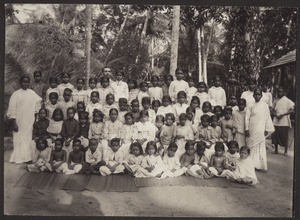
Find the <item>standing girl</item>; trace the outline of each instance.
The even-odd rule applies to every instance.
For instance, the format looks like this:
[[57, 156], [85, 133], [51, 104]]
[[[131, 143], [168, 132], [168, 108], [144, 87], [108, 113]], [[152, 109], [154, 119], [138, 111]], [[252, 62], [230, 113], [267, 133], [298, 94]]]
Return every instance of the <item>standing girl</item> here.
[[168, 113], [173, 113], [173, 114], [175, 113], [171, 103], [172, 103], [170, 96], [166, 95], [167, 96], [163, 96], [162, 101], [162, 106], [159, 107], [157, 113], [157, 115], [161, 115], [165, 116]]
[[136, 123], [137, 135], [137, 142], [139, 142], [145, 150], [147, 142], [155, 140], [156, 128], [152, 123], [148, 121], [149, 117], [149, 115], [148, 111], [144, 110], [141, 110], [140, 113], [140, 122]]
[[50, 137], [52, 141], [52, 145], [54, 143], [56, 139], [60, 137], [61, 129], [62, 131], [63, 117], [63, 113], [61, 109], [57, 108], [56, 108], [53, 113], [48, 126], [47, 131], [48, 132]]
[[200, 122], [200, 119], [203, 114], [203, 112], [200, 107], [200, 100], [198, 96], [193, 96], [191, 100], [190, 106], [194, 108], [195, 110], [195, 112], [194, 123], [197, 128]]
[[175, 70], [176, 80], [172, 81], [169, 87], [169, 96], [170, 96], [173, 103], [176, 103], [177, 101], [177, 96], [178, 92], [182, 91], [186, 93], [184, 94], [187, 94], [189, 90], [189, 86], [187, 82], [184, 79], [184, 74], [181, 69], [177, 69]]
[[140, 85], [140, 90], [137, 95], [137, 98], [140, 104], [142, 103], [142, 98], [145, 97], [149, 97], [150, 99], [150, 95], [148, 90], [148, 86], [147, 82], [141, 82]]
[[202, 110], [202, 107], [203, 103], [209, 100], [208, 98], [207, 89], [207, 84], [206, 86], [205, 82], [199, 82], [197, 86], [197, 93], [196, 91], [195, 96], [197, 96], [199, 98], [200, 102], [200, 107]]
[[76, 104], [79, 102], [84, 102], [85, 106], [90, 101], [87, 99], [86, 90], [83, 89], [84, 84], [84, 80], [83, 78], [79, 78], [76, 80], [76, 84], [77, 88], [75, 89], [74, 90], [72, 94], [73, 100]]
[[158, 86], [159, 81], [159, 77], [157, 76], [153, 76], [152, 79], [151, 84], [152, 82], [152, 87], [150, 87], [148, 91], [149, 91], [150, 99], [151, 103], [153, 100], [157, 100], [161, 101], [163, 96], [163, 92], [161, 87]]
[[70, 80], [70, 74], [68, 73], [61, 73], [61, 75], [62, 83], [58, 85], [59, 98], [59, 100], [63, 100], [64, 99], [63, 97], [65, 89], [67, 88], [71, 90], [71, 94], [74, 89], [74, 86], [69, 82]]
[[225, 91], [221, 86], [221, 81], [219, 77], [217, 75], [214, 80], [214, 86], [211, 87], [208, 91], [208, 97], [210, 102], [213, 107], [217, 105], [224, 107], [226, 106], [226, 95]]
[[50, 93], [54, 92], [58, 94], [57, 95], [59, 94], [58, 87], [57, 89], [58, 84], [58, 80], [57, 77], [51, 76], [49, 78], [50, 89], [49, 87], [46, 91], [46, 101], [49, 101], [49, 97]]
[[242, 98], [241, 98], [238, 103], [238, 107], [239, 109], [237, 111], [233, 112], [233, 117], [234, 127], [236, 128], [236, 132], [234, 140], [238, 142], [239, 147], [245, 146], [246, 145], [245, 128], [245, 123], [246, 109], [245, 111], [246, 104], [246, 100]]
[[138, 87], [137, 89], [137, 84], [136, 80], [130, 79], [126, 82], [128, 83], [129, 93], [128, 103], [129, 103], [133, 102], [131, 101], [137, 98], [137, 95], [139, 91]]
[[104, 130], [103, 115], [103, 114], [100, 110], [96, 109], [93, 112], [92, 116], [93, 118], [92, 122], [90, 124], [89, 129], [89, 133], [88, 135], [89, 139], [94, 138], [100, 143], [104, 136], [103, 134]]
[[111, 85], [110, 87], [112, 88], [115, 99], [117, 102], [119, 99], [120, 98], [126, 98], [128, 101], [129, 95], [129, 91], [127, 83], [123, 81], [124, 73], [125, 72], [118, 72], [114, 75], [116, 76], [116, 81], [111, 83]]

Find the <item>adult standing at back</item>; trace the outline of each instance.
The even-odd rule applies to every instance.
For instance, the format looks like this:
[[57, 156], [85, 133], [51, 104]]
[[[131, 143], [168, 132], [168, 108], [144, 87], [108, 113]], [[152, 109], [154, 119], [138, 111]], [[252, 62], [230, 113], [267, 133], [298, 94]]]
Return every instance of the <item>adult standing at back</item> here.
[[246, 100], [246, 103], [247, 107], [251, 105], [251, 104], [255, 102], [254, 95], [253, 96], [253, 91], [254, 91], [256, 87], [255, 83], [251, 78], [248, 83], [248, 90], [243, 92], [240, 98], [242, 98]]
[[30, 152], [30, 145], [32, 140], [32, 136], [33, 124], [35, 120], [35, 113], [37, 113], [41, 106], [42, 98], [35, 93], [32, 89], [29, 89], [30, 83], [30, 77], [25, 75], [20, 77], [20, 82], [21, 88], [13, 93], [10, 98], [7, 114], [8, 118], [12, 119], [13, 123], [13, 128], [12, 126], [13, 134], [13, 143], [14, 149], [12, 154], [10, 158], [10, 162], [21, 163], [28, 162], [32, 160]]
[[274, 127], [272, 121], [268, 105], [262, 99], [261, 101], [262, 95], [262, 91], [259, 89], [255, 89], [253, 95], [255, 102], [249, 105], [246, 110], [245, 129], [246, 143], [250, 150], [250, 157], [252, 158], [255, 168], [259, 170], [267, 170], [267, 162], [266, 147], [265, 143], [267, 134], [274, 132]]

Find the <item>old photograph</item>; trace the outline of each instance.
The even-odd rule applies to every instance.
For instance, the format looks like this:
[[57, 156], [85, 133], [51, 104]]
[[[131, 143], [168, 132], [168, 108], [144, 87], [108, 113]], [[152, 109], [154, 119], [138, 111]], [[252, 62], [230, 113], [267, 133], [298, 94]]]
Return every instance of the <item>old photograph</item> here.
[[241, 6], [98, 4], [37, 4], [6, 3], [5, 8], [5, 26], [4, 107], [4, 215], [15, 216], [100, 216], [151, 217], [273, 217], [282, 218], [293, 217], [295, 213], [293, 200], [295, 136], [296, 70], [297, 27], [298, 7], [254, 6]]

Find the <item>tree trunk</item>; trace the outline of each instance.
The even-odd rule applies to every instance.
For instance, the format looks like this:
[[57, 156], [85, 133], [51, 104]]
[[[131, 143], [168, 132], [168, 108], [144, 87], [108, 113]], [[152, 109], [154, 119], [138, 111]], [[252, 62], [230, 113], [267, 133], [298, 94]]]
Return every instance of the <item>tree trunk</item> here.
[[90, 73], [91, 55], [91, 34], [92, 16], [92, 12], [91, 5], [87, 4], [86, 7], [86, 42], [85, 47], [86, 65], [86, 89], [88, 86], [88, 81], [90, 77]]
[[129, 13], [131, 9], [132, 6], [130, 5], [129, 4], [128, 8], [125, 18], [123, 22], [117, 35], [115, 40], [114, 41], [107, 55], [105, 60], [104, 65], [106, 65], [112, 53], [114, 48], [118, 41], [123, 31], [128, 19]]
[[147, 26], [148, 28], [148, 23], [151, 11], [149, 10], [148, 9], [147, 13], [144, 23], [141, 35], [141, 46], [144, 42], [144, 40], [146, 36]]
[[151, 60], [151, 71], [154, 67], [154, 38], [156, 37], [152, 36], [151, 37], [151, 56], [150, 54]]
[[200, 29], [201, 46], [202, 60], [203, 58], [202, 62], [203, 74], [203, 80], [207, 85], [207, 55], [205, 51], [204, 50], [204, 26], [201, 26]]
[[199, 27], [197, 30], [198, 49], [198, 63], [199, 69], [198, 67], [199, 75], [199, 82], [203, 81], [202, 76], [202, 57], [201, 42], [201, 32]]
[[180, 6], [175, 6], [174, 4], [173, 8], [173, 12], [172, 27], [172, 39], [171, 49], [170, 68], [170, 74], [174, 76], [172, 77], [175, 77], [175, 71], [177, 68], [178, 54], [178, 50], [179, 32], [180, 14]]

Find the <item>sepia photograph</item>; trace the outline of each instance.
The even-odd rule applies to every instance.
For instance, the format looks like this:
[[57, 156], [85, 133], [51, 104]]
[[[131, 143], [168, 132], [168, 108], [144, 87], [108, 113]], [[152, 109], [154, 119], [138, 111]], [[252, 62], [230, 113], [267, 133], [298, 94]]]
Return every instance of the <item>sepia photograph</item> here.
[[8, 3], [4, 5], [5, 17], [4, 79], [3, 110], [4, 134], [3, 178], [4, 216], [102, 216], [147, 217], [251, 217], [288, 218], [295, 217], [294, 190], [295, 185], [296, 63], [298, 8], [273, 6], [195, 5], [117, 4], [54, 4], [50, 3]]

